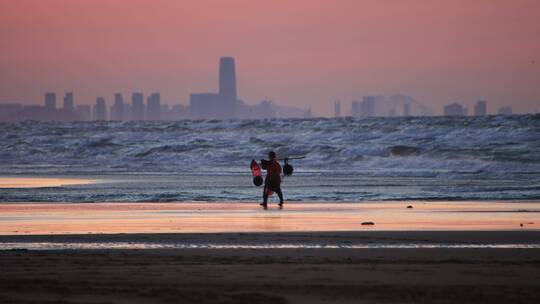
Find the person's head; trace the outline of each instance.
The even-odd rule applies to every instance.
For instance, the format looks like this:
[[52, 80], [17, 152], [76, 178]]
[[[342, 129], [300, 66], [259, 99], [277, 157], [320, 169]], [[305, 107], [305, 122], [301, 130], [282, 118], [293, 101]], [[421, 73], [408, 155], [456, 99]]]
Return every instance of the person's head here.
[[276, 158], [276, 153], [274, 151], [270, 151], [269, 154], [269, 159], [271, 160], [275, 160]]

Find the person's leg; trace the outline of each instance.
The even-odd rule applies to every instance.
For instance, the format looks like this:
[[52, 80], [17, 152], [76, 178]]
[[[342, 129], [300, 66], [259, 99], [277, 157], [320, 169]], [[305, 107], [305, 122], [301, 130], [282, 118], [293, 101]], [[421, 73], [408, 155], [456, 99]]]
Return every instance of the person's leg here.
[[266, 206], [267, 206], [268, 195], [267, 186], [265, 185], [263, 189], [263, 203], [262, 203], [259, 205]]
[[280, 201], [279, 205], [283, 205], [283, 203], [284, 201], [282, 192], [280, 186], [278, 186], [277, 188], [276, 186], [275, 192], [276, 192], [278, 196]]

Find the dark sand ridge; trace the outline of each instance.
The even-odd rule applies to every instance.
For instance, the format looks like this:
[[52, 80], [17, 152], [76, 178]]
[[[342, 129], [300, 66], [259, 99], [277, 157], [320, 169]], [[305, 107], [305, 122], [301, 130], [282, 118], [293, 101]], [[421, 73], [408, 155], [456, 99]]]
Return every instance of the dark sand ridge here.
[[[455, 303], [537, 303], [540, 299], [540, 249], [256, 249], [177, 249], [173, 250], [65, 250], [43, 251], [8, 250], [0, 252], [0, 302], [51, 303], [189, 303]], [[120, 241], [141, 242], [182, 242], [211, 241], [216, 243], [293, 242], [383, 242], [540, 243], [540, 231], [419, 231], [415, 232], [365, 231], [363, 232], [188, 234], [51, 235], [39, 236], [0, 236], [0, 242], [116, 242]]]
[[27, 303], [282, 303], [403, 303], [537, 303], [540, 299], [540, 250], [492, 249], [374, 249], [365, 250], [345, 249], [306, 249], [294, 250], [284, 249], [260, 250], [138, 250], [20, 251], [0, 251], [0, 303], [22, 302]]
[[278, 232], [256, 233], [162, 233], [142, 234], [138, 233], [126, 234], [78, 234], [56, 235], [0, 235], [0, 243], [50, 242], [61, 243], [105, 243], [124, 242], [165, 244], [169, 243], [200, 244], [236, 244], [240, 245], [261, 244], [339, 244], [343, 243], [350, 244], [452, 244], [540, 244], [540, 230], [525, 230], [523, 231], [348, 231], [330, 232], [326, 231], [318, 232]]

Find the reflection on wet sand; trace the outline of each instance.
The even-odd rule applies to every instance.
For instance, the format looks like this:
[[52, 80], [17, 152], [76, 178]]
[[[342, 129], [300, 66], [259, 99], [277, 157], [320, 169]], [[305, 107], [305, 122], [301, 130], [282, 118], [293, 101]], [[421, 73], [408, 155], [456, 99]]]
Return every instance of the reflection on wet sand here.
[[540, 249], [540, 244], [530, 243], [523, 244], [519, 243], [492, 244], [490, 243], [475, 244], [465, 243], [456, 244], [448, 243], [401, 243], [397, 244], [373, 243], [347, 244], [349, 243], [336, 244], [318, 243], [259, 243], [247, 244], [227, 243], [223, 244], [219, 243], [161, 243], [139, 242], [0, 242], [0, 250], [18, 250], [22, 249], [31, 250], [85, 250], [108, 249], [122, 249], [126, 250], [139, 249], [488, 249]]
[[[289, 203], [283, 211], [271, 205], [268, 210], [263, 210], [256, 204], [229, 202], [225, 203], [109, 203], [53, 204], [8, 204], [0, 205], [0, 235], [45, 234], [120, 233], [165, 233], [252, 232], [320, 231], [405, 230], [537, 230], [540, 226], [540, 205], [536, 202], [416, 202], [338, 203]], [[374, 222], [373, 226], [365, 226], [360, 224], [367, 221]], [[411, 204], [415, 208], [405, 208]]]
[[95, 180], [87, 179], [80, 179], [58, 178], [31, 178], [9, 177], [0, 177], [0, 188], [31, 188], [54, 187], [80, 185], [92, 184], [96, 182]]

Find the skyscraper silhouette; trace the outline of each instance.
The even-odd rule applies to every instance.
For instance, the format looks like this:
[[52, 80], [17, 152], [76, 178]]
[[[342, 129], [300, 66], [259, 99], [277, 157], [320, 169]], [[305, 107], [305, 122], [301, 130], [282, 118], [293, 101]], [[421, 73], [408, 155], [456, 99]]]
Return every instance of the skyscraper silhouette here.
[[52, 92], [47, 92], [45, 95], [45, 107], [49, 109], [56, 109], [56, 94]]
[[144, 98], [143, 93], [137, 92], [133, 92], [132, 95], [131, 115], [131, 119], [133, 120], [140, 121], [144, 119]]
[[146, 119], [149, 120], [156, 121], [161, 119], [161, 115], [160, 93], [152, 93], [147, 99], [147, 114]]
[[123, 97], [121, 93], [115, 93], [114, 96], [114, 103], [112, 107], [111, 108], [111, 120], [120, 121], [124, 120], [124, 110], [125, 112]]
[[67, 92], [64, 97], [63, 104], [63, 109], [66, 111], [70, 111], [70, 112], [74, 111], [74, 101], [73, 92]]
[[94, 106], [94, 120], [103, 121], [107, 120], [107, 111], [105, 99], [102, 97], [97, 97], [96, 99], [96, 103]]
[[235, 64], [234, 58], [230, 57], [221, 57], [219, 64], [219, 93], [192, 93], [190, 96], [190, 111], [193, 118], [198, 119], [214, 118], [215, 119], [231, 119], [237, 117], [237, 110], [240, 103], [242, 102], [237, 99]]
[[220, 60], [219, 85], [219, 93], [224, 100], [231, 101], [236, 101], [237, 97], [236, 82], [235, 66], [235, 62], [234, 58], [230, 57], [222, 57]]

